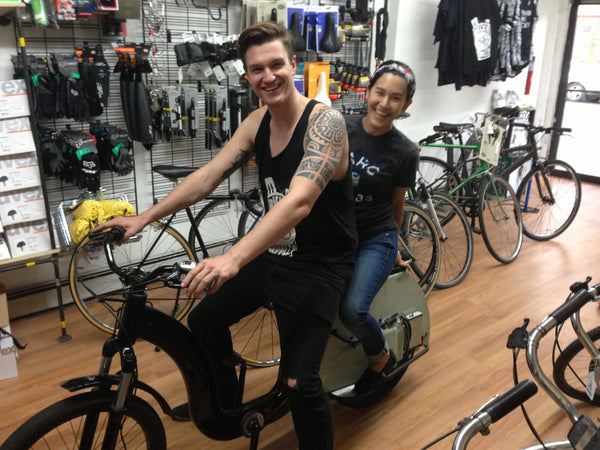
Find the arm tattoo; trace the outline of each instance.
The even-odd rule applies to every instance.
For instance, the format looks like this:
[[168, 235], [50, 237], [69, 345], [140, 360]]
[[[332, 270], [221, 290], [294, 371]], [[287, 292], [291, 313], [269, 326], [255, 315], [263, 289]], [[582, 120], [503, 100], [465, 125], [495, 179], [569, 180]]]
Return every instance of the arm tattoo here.
[[305, 154], [296, 171], [295, 175], [304, 177], [312, 180], [323, 190], [333, 175], [342, 157], [347, 141], [346, 126], [341, 114], [334, 109], [325, 107], [316, 112], [311, 119], [304, 138], [304, 144]]
[[252, 153], [248, 150], [240, 149], [238, 154], [235, 158], [231, 163], [231, 168], [230, 168], [223, 172], [222, 179], [226, 179], [236, 170], [241, 167], [247, 162], [249, 161]]

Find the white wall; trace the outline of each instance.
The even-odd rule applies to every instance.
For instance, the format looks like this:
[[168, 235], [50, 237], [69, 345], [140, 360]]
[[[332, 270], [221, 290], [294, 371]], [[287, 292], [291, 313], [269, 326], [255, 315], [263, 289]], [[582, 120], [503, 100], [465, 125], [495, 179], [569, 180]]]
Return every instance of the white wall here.
[[[485, 87], [464, 87], [457, 92], [453, 85], [437, 87], [437, 70], [435, 64], [439, 45], [433, 45], [433, 31], [439, 0], [393, 0], [388, 2], [390, 11], [386, 59], [396, 59], [406, 62], [414, 69], [417, 79], [417, 88], [413, 103], [408, 110], [411, 114], [410, 118], [397, 121], [396, 125], [409, 137], [415, 141], [432, 133], [432, 126], [441, 121], [458, 122], [470, 121], [474, 112], [490, 111], [492, 90], [496, 88], [501, 92], [511, 89], [521, 96], [523, 102], [536, 106], [536, 123], [552, 124], [569, 11], [570, 2], [562, 0], [545, 0], [539, 2], [539, 18], [535, 36], [535, 51], [536, 61], [531, 92], [530, 96], [523, 96], [526, 79], [525, 73], [511, 80], [493, 83]], [[0, 80], [13, 78], [9, 56], [16, 53], [13, 25], [0, 28]], [[18, 279], [37, 280], [40, 284], [53, 280], [52, 265], [47, 264], [31, 269], [26, 269], [10, 275]], [[27, 303], [39, 303], [43, 305], [52, 305], [56, 302], [54, 291], [34, 297], [12, 302], [11, 312], [19, 310], [19, 315], [28, 309]], [[136, 151], [136, 170], [147, 166], [147, 151]], [[141, 211], [150, 205], [150, 195], [147, 199], [148, 205], [143, 204], [144, 195], [140, 195]], [[382, 6], [384, 0], [375, 0], [375, 12]], [[137, 183], [144, 185], [145, 179], [141, 172]], [[134, 27], [140, 21], [129, 21], [128, 28]], [[64, 297], [70, 301], [70, 296], [65, 288]], [[140, 192], [147, 192], [141, 185]], [[22, 282], [15, 287], [23, 287]]]
[[470, 120], [475, 112], [485, 112], [490, 110], [492, 90], [497, 89], [501, 92], [512, 89], [520, 96], [523, 103], [536, 107], [536, 123], [552, 124], [562, 57], [568, 23], [569, 3], [563, 0], [547, 0], [539, 2], [539, 18], [535, 31], [534, 44], [535, 64], [530, 95], [525, 96], [526, 70], [513, 79], [502, 82], [494, 82], [485, 87], [478, 86], [464, 87], [457, 92], [453, 85], [437, 86], [438, 72], [435, 66], [439, 46], [434, 44], [433, 32], [439, 0], [404, 0], [399, 2], [390, 2], [390, 16], [395, 18], [390, 20], [386, 58], [400, 60], [410, 65], [414, 71], [417, 79], [417, 88], [413, 103], [409, 108], [410, 118], [398, 121], [396, 125], [412, 139], [417, 140], [432, 133], [432, 126], [441, 121], [458, 123]]

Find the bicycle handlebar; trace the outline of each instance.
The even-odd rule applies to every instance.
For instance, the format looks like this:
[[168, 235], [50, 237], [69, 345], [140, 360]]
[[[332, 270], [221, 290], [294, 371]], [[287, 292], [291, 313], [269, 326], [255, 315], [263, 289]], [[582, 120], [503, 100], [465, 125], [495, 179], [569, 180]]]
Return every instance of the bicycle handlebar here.
[[568, 133], [572, 132], [572, 128], [562, 127], [556, 127], [552, 126], [550, 127], [536, 126], [526, 123], [513, 122], [513, 126], [521, 127], [522, 128], [526, 128], [533, 134], [543, 133], [548, 134], [555, 132], [562, 134]]
[[453, 443], [453, 450], [459, 450], [466, 449], [468, 442], [478, 433], [483, 432], [488, 428], [490, 424], [499, 420], [537, 393], [538, 389], [536, 384], [531, 380], [527, 379], [522, 381], [508, 391], [501, 395], [493, 398], [471, 416], [461, 422], [462, 426]]
[[121, 278], [122, 281], [134, 288], [144, 287], [153, 282], [160, 281], [164, 282], [166, 286], [173, 288], [181, 288], [180, 277], [184, 271], [179, 263], [157, 267], [149, 273], [139, 268], [132, 268], [124, 269], [118, 266], [114, 259], [112, 247], [114, 243], [122, 240], [125, 234], [125, 229], [117, 226], [109, 229], [89, 234], [89, 239], [93, 241], [102, 241], [107, 263], [110, 269]]
[[552, 312], [538, 325], [530, 332], [526, 350], [526, 359], [531, 373], [550, 397], [566, 412], [573, 423], [577, 422], [581, 416], [578, 410], [554, 384], [550, 380], [542, 370], [537, 353], [541, 339], [551, 331], [581, 309], [586, 303], [597, 299], [600, 294], [600, 283], [589, 289], [586, 283], [565, 302]]

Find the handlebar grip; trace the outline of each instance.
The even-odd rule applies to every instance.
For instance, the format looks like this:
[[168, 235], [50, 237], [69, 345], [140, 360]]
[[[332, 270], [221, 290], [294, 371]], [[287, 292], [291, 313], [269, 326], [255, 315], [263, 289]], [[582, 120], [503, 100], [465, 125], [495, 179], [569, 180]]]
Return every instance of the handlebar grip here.
[[600, 290], [600, 285], [596, 285], [593, 289], [593, 291], [586, 289], [581, 290], [551, 313], [549, 315], [553, 317], [559, 324], [564, 322], [566, 320], [573, 314], [583, 307], [587, 302], [594, 299], [594, 290], [597, 294]]
[[97, 232], [89, 233], [89, 238], [92, 240], [105, 240], [108, 242], [115, 242], [121, 240], [125, 234], [125, 229], [117, 226], [107, 230], [102, 230]]
[[568, 133], [572, 132], [572, 128], [554, 127], [553, 126], [552, 130], [558, 132], [562, 134], [564, 133]]
[[488, 404], [483, 410], [488, 413], [493, 423], [502, 418], [517, 407], [537, 393], [538, 389], [537, 385], [531, 380], [527, 379], [522, 381], [517, 385]]

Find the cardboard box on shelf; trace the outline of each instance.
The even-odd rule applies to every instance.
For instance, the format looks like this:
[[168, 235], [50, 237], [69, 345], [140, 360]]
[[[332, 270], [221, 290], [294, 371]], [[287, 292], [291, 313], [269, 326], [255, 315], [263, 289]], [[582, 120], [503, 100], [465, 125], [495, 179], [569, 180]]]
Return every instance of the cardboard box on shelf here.
[[3, 234], [0, 234], [0, 261], [3, 260], [10, 259], [11, 255], [6, 241], [4, 238]]
[[0, 220], [5, 226], [9, 226], [25, 222], [29, 222], [38, 220], [42, 220], [46, 218], [46, 212], [43, 194], [41, 186], [32, 188], [12, 191], [4, 193], [0, 193]]
[[30, 112], [25, 81], [21, 79], [19, 80], [10, 80], [0, 81], [0, 119], [5, 119], [15, 117], [29, 116]]
[[30, 152], [17, 155], [0, 156], [0, 192], [4, 192], [34, 187], [41, 185], [41, 181], [37, 158], [35, 152]]
[[33, 222], [28, 222], [10, 227], [5, 225], [5, 236], [8, 242], [10, 252], [12, 257], [15, 258], [41, 252], [47, 251], [52, 249], [50, 234], [47, 220]]
[[35, 145], [29, 119], [28, 117], [18, 117], [20, 118], [15, 118], [0, 120], [0, 155], [2, 156], [36, 151]]
[[[0, 333], [0, 349], [2, 350], [0, 353], [0, 380], [10, 378], [17, 377], [18, 375], [17, 363], [18, 355], [12, 337], [1, 332]], [[0, 327], [7, 332], [10, 333], [10, 331], [6, 290], [4, 285], [0, 284]]]

